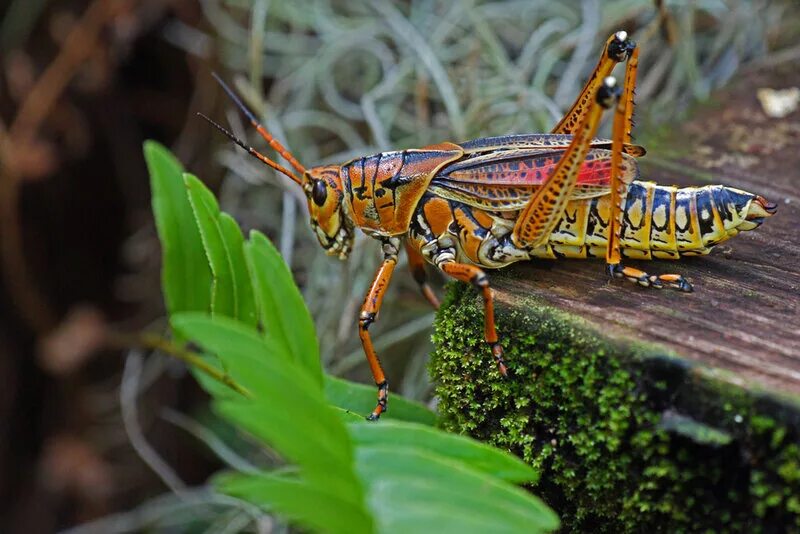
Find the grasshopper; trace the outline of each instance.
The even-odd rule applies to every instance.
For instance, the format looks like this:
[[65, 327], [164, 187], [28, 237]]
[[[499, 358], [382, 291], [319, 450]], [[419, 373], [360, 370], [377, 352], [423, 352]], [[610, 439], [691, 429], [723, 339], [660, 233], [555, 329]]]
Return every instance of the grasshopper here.
[[[518, 261], [534, 258], [605, 258], [609, 276], [653, 288], [669, 287], [691, 293], [691, 283], [679, 274], [652, 275], [623, 264], [622, 259], [677, 259], [683, 256], [707, 254], [712, 247], [742, 231], [755, 229], [778, 208], [761, 196], [719, 185], [681, 188], [640, 181], [636, 158], [644, 156], [644, 148], [631, 144], [633, 101], [639, 49], [623, 30], [608, 37], [595, 70], [569, 111], [549, 134], [529, 134], [482, 138], [458, 144], [446, 142], [422, 148], [378, 153], [339, 164], [305, 168], [264, 128], [221, 78], [219, 83], [261, 136], [289, 163], [293, 171], [262, 155], [206, 116], [202, 116], [252, 155], [296, 182], [306, 194], [312, 229], [326, 252], [345, 260], [351, 250], [356, 227], [381, 243], [383, 258], [360, 311], [358, 332], [378, 390], [378, 402], [368, 419], [375, 420], [387, 410], [388, 384], [368, 330], [376, 318], [403, 245], [414, 277], [427, 300], [436, 308], [439, 303], [428, 285], [424, 264], [428, 262], [450, 277], [472, 284], [483, 297], [485, 317], [484, 338], [501, 375], [506, 376], [507, 368], [495, 324], [493, 295], [485, 269], [496, 269]], [[597, 139], [595, 134], [603, 112], [613, 108], [612, 139]], [[609, 74], [619, 62], [627, 63], [622, 88]]]

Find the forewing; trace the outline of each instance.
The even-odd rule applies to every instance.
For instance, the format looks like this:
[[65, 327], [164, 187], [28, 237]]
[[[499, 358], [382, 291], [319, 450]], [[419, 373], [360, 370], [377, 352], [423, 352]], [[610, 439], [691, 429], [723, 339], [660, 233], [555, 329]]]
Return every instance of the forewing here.
[[[431, 191], [443, 197], [487, 210], [500, 211], [520, 210], [535, 193], [538, 188], [552, 175], [564, 151], [547, 148], [500, 150], [464, 158], [443, 168], [436, 176], [430, 185]], [[577, 184], [570, 198], [575, 199], [602, 196], [610, 193], [610, 174], [611, 166], [610, 151], [602, 149], [591, 149], [580, 170]], [[626, 179], [633, 180], [629, 173], [623, 173]]]

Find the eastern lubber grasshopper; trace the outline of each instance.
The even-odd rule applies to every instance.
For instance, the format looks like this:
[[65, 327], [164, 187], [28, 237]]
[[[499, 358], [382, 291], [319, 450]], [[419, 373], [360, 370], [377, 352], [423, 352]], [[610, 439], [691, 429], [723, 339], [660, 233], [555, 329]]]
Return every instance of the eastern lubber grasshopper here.
[[[295, 170], [289, 170], [255, 151], [217, 124], [206, 118], [249, 153], [301, 185], [307, 197], [312, 227], [325, 251], [344, 260], [350, 252], [356, 227], [382, 243], [383, 260], [362, 306], [359, 321], [359, 335], [378, 389], [378, 404], [369, 417], [376, 420], [387, 407], [388, 386], [369, 333], [394, 270], [402, 243], [407, 251], [413, 275], [432, 306], [439, 305], [426, 281], [425, 260], [453, 278], [473, 284], [483, 296], [485, 308], [485, 337], [501, 374], [507, 372], [494, 322], [493, 297], [484, 268], [494, 269], [529, 258], [605, 258], [609, 274], [648, 287], [669, 287], [692, 292], [692, 285], [678, 274], [652, 275], [621, 264], [622, 257], [637, 259], [677, 259], [682, 256], [706, 254], [715, 245], [743, 231], [754, 229], [777, 208], [758, 195], [723, 186], [677, 188], [640, 181], [636, 158], [644, 155], [644, 149], [631, 143], [634, 87], [638, 62], [638, 48], [622, 30], [608, 38], [598, 64], [573, 106], [551, 133], [483, 138], [459, 144], [446, 142], [418, 149], [379, 153], [340, 164], [305, 169], [258, 121], [224, 82], [218, 81], [260, 134]], [[594, 138], [603, 111], [614, 107], [612, 140]], [[625, 81], [621, 89], [610, 75], [615, 64], [625, 61]]]

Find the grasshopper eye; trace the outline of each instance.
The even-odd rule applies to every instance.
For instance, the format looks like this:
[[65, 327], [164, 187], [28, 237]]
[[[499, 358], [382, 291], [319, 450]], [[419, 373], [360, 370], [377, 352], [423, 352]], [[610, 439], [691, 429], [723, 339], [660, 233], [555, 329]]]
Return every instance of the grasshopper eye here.
[[323, 180], [316, 180], [313, 185], [311, 194], [313, 202], [318, 206], [324, 205], [327, 198], [327, 186]]

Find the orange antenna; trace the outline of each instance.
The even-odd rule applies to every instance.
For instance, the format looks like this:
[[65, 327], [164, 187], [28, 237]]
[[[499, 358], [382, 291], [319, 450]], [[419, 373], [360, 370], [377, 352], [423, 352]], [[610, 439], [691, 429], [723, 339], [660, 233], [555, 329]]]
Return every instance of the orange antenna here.
[[280, 172], [288, 177], [301, 186], [303, 181], [295, 174], [281, 165], [261, 154], [238, 138], [228, 130], [205, 115], [201, 113], [196, 113], [201, 117], [210, 123], [228, 137], [239, 146], [246, 150], [249, 154], [258, 159], [267, 165]]
[[243, 114], [245, 114], [252, 125], [257, 131], [268, 143], [271, 147], [275, 150], [301, 175], [305, 173], [305, 169], [284, 146], [271, 135], [257, 120], [255, 116], [244, 104], [228, 85], [213, 71], [212, 75]]

